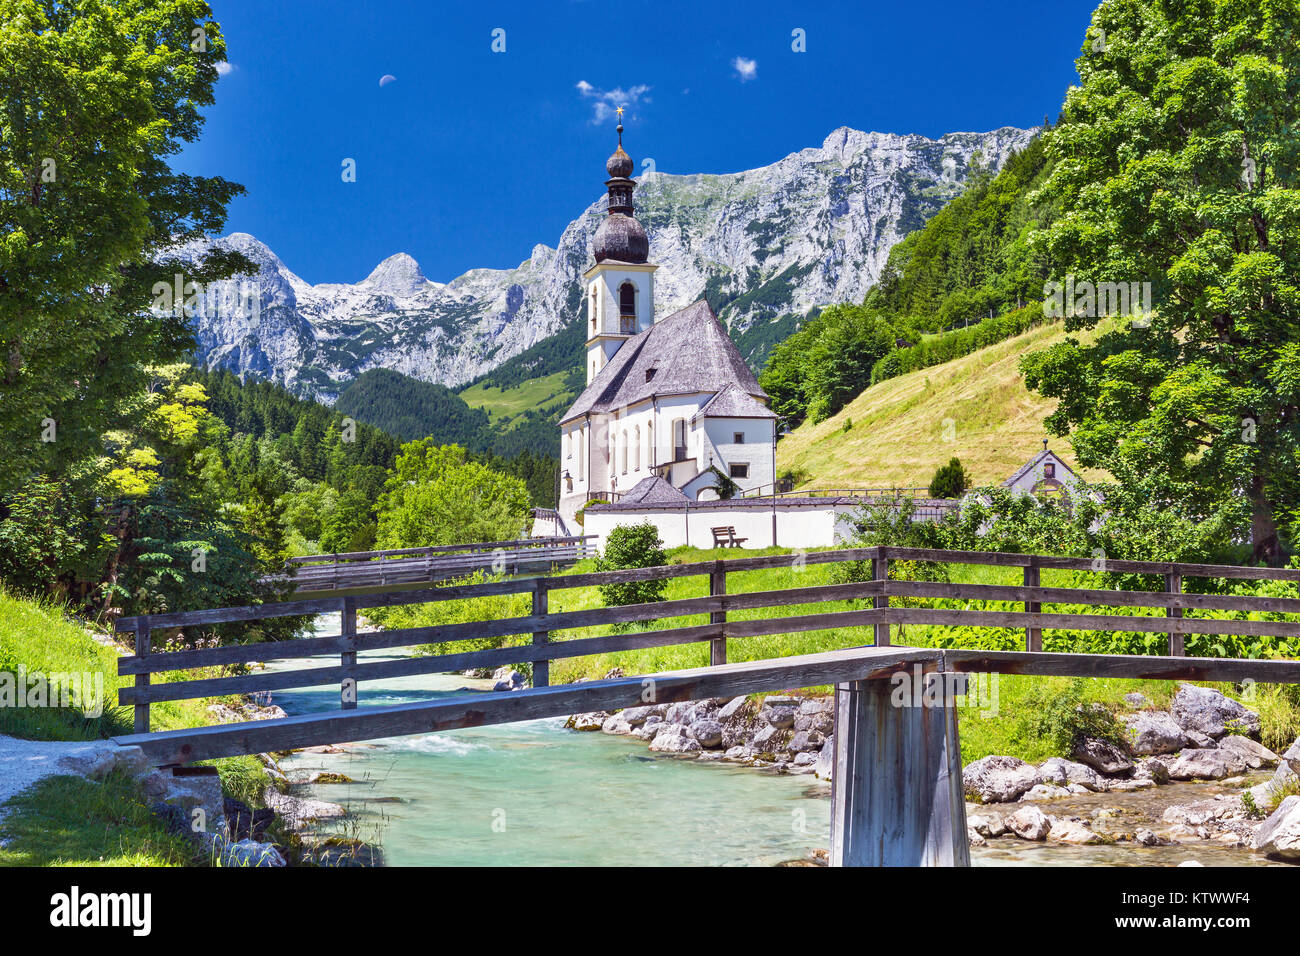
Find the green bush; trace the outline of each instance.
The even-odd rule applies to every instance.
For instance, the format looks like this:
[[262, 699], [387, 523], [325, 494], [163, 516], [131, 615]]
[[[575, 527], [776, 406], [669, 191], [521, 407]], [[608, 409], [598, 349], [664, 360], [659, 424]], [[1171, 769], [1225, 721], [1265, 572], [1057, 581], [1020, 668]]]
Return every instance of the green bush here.
[[953, 457], [947, 464], [939, 467], [929, 484], [928, 491], [931, 498], [942, 499], [957, 498], [961, 496], [970, 485], [970, 479], [957, 457]]
[[1124, 727], [1110, 710], [1103, 705], [1085, 700], [1086, 678], [1073, 678], [1063, 691], [1054, 692], [1042, 684], [1033, 688], [1027, 698], [1026, 706], [1020, 718], [1020, 729], [1027, 736], [1049, 741], [1056, 753], [1069, 754], [1074, 745], [1086, 738], [1103, 740], [1123, 749], [1127, 743]]
[[[633, 525], [620, 525], [612, 529], [606, 540], [603, 552], [596, 560], [597, 571], [608, 571], [659, 566], [668, 562], [657, 528], [647, 521]], [[604, 584], [599, 588], [603, 602], [607, 607], [663, 601], [667, 588], [667, 581], [663, 579], [657, 580]]]

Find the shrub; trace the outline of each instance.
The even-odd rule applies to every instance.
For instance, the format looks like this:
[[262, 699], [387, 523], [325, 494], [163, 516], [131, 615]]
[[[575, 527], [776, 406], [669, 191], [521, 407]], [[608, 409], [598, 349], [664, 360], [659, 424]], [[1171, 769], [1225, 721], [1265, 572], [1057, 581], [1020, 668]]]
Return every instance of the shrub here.
[[[603, 552], [596, 560], [597, 571], [605, 571], [660, 566], [668, 562], [657, 528], [648, 521], [632, 525], [620, 525], [612, 529], [606, 540]], [[604, 584], [599, 588], [603, 602], [608, 607], [653, 602], [663, 600], [667, 589], [667, 580], [657, 580]]]
[[740, 490], [739, 485], [729, 476], [715, 466], [710, 466], [709, 470], [715, 477], [714, 487], [720, 499], [728, 500], [736, 496]]
[[1085, 701], [1085, 678], [1076, 677], [1059, 693], [1042, 686], [1035, 687], [1028, 696], [1024, 713], [1020, 719], [1021, 730], [1028, 736], [1043, 739], [1049, 742], [1056, 752], [1068, 755], [1075, 744], [1086, 738], [1101, 740], [1126, 749], [1127, 741], [1123, 726], [1109, 709], [1100, 704]]
[[970, 485], [970, 479], [957, 457], [953, 457], [947, 464], [938, 468], [929, 485], [928, 492], [931, 498], [959, 498]]

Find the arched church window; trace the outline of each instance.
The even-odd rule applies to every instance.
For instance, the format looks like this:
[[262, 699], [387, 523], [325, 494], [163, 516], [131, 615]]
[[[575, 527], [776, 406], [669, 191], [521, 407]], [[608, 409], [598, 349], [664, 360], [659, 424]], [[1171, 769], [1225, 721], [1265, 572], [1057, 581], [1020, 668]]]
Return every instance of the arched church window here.
[[624, 334], [633, 334], [636, 330], [636, 291], [634, 285], [630, 282], [624, 282], [620, 287], [619, 293], [620, 309], [620, 331]]
[[633, 459], [633, 471], [640, 471], [641, 467], [641, 431], [639, 426], [636, 426], [634, 430]]
[[685, 460], [687, 456], [686, 441], [686, 421], [682, 417], [673, 421], [673, 461], [680, 461]]
[[624, 429], [621, 436], [621, 454], [620, 458], [621, 466], [621, 470], [623, 474], [627, 474], [628, 470], [628, 431]]

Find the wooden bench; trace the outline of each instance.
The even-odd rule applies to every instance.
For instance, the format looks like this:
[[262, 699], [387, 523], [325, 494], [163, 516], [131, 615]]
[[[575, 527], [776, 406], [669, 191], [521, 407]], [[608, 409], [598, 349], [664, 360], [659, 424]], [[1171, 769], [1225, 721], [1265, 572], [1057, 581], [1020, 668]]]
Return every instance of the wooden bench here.
[[735, 526], [711, 527], [714, 548], [723, 548], [728, 547], [737, 548], [748, 539], [746, 537], [737, 538], [735, 534]]

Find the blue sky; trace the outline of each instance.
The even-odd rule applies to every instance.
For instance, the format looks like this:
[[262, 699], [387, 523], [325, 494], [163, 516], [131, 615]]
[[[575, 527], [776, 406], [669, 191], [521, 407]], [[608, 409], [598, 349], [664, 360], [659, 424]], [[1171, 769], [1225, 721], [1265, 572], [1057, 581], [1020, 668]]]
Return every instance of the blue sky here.
[[[178, 158], [186, 172], [224, 176], [247, 186], [248, 195], [233, 202], [226, 230], [250, 232], [267, 243], [294, 271], [310, 282], [361, 280], [382, 258], [400, 251], [414, 255], [429, 278], [444, 282], [475, 267], [509, 268], [528, 257], [534, 244], [555, 245], [565, 225], [603, 192], [604, 162], [616, 141], [609, 106], [625, 103], [625, 144], [640, 168], [647, 157], [668, 173], [729, 172], [766, 165], [802, 148], [819, 145], [835, 127], [940, 136], [945, 132], [1034, 125], [1057, 114], [1094, 5], [1093, 0], [1030, 2], [749, 3], [657, 2], [650, 5], [571, 0], [510, 4], [385, 0], [210, 0], [226, 36], [231, 69], [221, 78], [203, 137]], [[356, 182], [341, 180], [343, 159], [356, 160]], [[805, 31], [806, 53], [792, 51], [792, 30]], [[492, 52], [493, 30], [505, 30], [505, 53]]]

